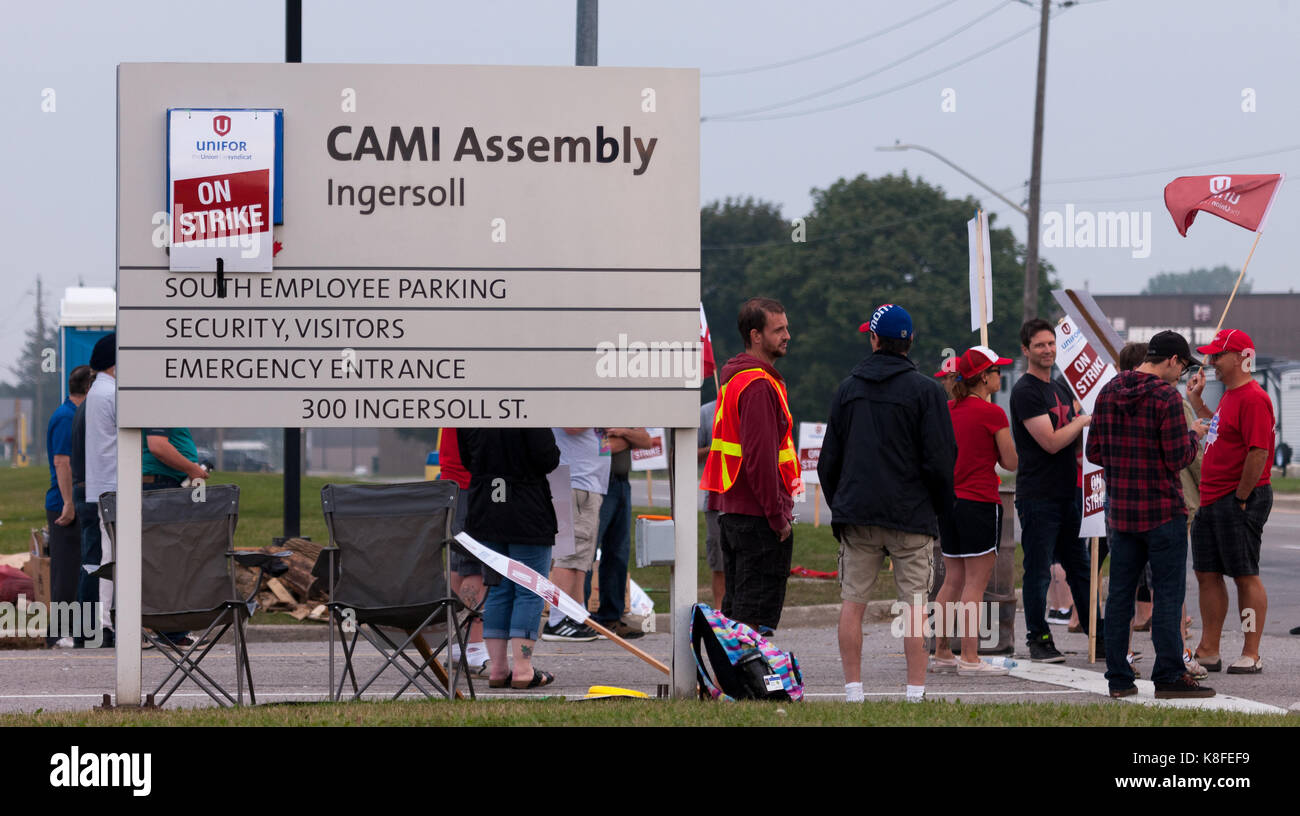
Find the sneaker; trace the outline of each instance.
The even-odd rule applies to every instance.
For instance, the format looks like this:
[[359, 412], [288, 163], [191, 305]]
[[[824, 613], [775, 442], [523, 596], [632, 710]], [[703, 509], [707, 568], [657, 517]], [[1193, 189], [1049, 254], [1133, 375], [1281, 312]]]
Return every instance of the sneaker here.
[[1184, 648], [1183, 660], [1187, 673], [1192, 676], [1195, 680], [1202, 680], [1208, 678], [1209, 671], [1202, 666], [1193, 656], [1190, 649]]
[[553, 627], [549, 623], [543, 627], [542, 640], [553, 641], [587, 642], [596, 640], [598, 636], [596, 632], [584, 624], [575, 622], [570, 618], [566, 617]]
[[1206, 698], [1215, 696], [1215, 691], [1211, 688], [1199, 684], [1189, 673], [1185, 673], [1177, 681], [1170, 683], [1155, 682], [1155, 698], [1160, 699]]
[[1048, 609], [1046, 616], [1046, 623], [1054, 625], [1069, 625], [1072, 610], [1068, 608], [1065, 609]]
[[960, 676], [1001, 676], [1009, 674], [1009, 669], [1001, 666], [995, 666], [981, 660], [971, 664], [961, 661], [958, 662], [957, 674]]
[[1041, 663], [1060, 663], [1065, 661], [1066, 657], [1057, 650], [1050, 635], [1044, 635], [1040, 640], [1029, 642], [1029, 648], [1031, 661]]
[[930, 661], [928, 669], [930, 673], [939, 674], [953, 674], [958, 672], [958, 659], [954, 657], [943, 659], [932, 657]]
[[[609, 630], [620, 638], [626, 640], [636, 639], [642, 637], [646, 634], [643, 630], [634, 629], [621, 620], [608, 623], [600, 622], [602, 626]], [[604, 639], [604, 635], [597, 634], [599, 638]]]

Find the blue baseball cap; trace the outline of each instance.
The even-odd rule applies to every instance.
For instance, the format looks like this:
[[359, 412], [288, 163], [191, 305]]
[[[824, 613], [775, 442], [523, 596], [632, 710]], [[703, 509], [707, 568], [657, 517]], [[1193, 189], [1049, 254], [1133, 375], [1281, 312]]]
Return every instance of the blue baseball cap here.
[[907, 311], [900, 306], [893, 304], [883, 304], [873, 312], [870, 322], [860, 325], [860, 332], [873, 332], [879, 337], [884, 337], [900, 339], [909, 339], [913, 333], [913, 327], [911, 318]]

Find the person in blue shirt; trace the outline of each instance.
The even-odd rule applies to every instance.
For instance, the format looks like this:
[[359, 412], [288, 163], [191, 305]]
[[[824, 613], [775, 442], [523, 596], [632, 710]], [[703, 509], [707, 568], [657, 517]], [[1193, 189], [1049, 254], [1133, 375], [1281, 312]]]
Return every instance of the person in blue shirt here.
[[[69, 375], [69, 397], [53, 413], [48, 423], [46, 446], [50, 472], [50, 486], [46, 495], [45, 505], [49, 534], [51, 602], [75, 602], [77, 597], [81, 559], [81, 533], [75, 509], [71, 461], [73, 420], [78, 407], [85, 399], [92, 377], [91, 367], [83, 365], [76, 368]], [[48, 645], [73, 646], [71, 634], [49, 631]]]

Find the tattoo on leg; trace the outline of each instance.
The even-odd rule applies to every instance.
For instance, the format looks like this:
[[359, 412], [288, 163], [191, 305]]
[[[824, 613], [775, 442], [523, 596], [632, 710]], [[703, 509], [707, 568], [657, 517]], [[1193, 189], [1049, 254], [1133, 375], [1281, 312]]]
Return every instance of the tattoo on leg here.
[[469, 607], [475, 607], [478, 605], [479, 597], [479, 592], [477, 587], [472, 587], [461, 590], [462, 599]]
[[521, 652], [524, 658], [531, 658], [533, 650], [532, 646], [526, 645], [521, 645]]

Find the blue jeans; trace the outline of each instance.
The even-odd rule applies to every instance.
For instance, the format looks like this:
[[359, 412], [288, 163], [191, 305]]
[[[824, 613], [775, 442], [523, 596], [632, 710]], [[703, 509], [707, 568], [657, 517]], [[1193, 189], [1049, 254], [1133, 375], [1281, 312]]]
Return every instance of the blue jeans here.
[[610, 626], [621, 620], [624, 611], [631, 542], [630, 537], [631, 514], [630, 483], [626, 477], [611, 476], [607, 493], [600, 507], [599, 528], [597, 541], [601, 552], [598, 575], [599, 581], [599, 607], [593, 618], [602, 625]]
[[[503, 577], [500, 583], [490, 588], [483, 609], [483, 634], [485, 639], [503, 640], [508, 639], [536, 640], [544, 602], [541, 597]], [[545, 579], [550, 566], [552, 547], [546, 545], [503, 543], [483, 541], [483, 545], [532, 569]]]
[[[1050, 585], [1050, 568], [1054, 560], [1062, 565], [1084, 632], [1088, 631], [1088, 601], [1090, 557], [1078, 536], [1080, 521], [1079, 507], [1073, 496], [1065, 499], [1016, 499], [1015, 504], [1022, 528], [1023, 570], [1022, 601], [1024, 609], [1028, 642], [1038, 641], [1051, 633], [1045, 618], [1047, 593]], [[1105, 631], [1099, 619], [1099, 638]]]
[[[1151, 620], [1151, 634], [1156, 656], [1151, 679], [1157, 683], [1173, 683], [1185, 673], [1180, 623], [1185, 594], [1188, 545], [1186, 516], [1179, 515], [1169, 522], [1147, 531], [1135, 533], [1108, 529], [1111, 562], [1110, 575], [1110, 590], [1106, 605], [1106, 618], [1115, 621], [1130, 621], [1134, 611], [1136, 586], [1147, 562], [1151, 565], [1153, 608]], [[1134, 674], [1126, 659], [1129, 646], [1127, 626], [1106, 638], [1106, 676], [1111, 689], [1125, 689], [1134, 686]]]

